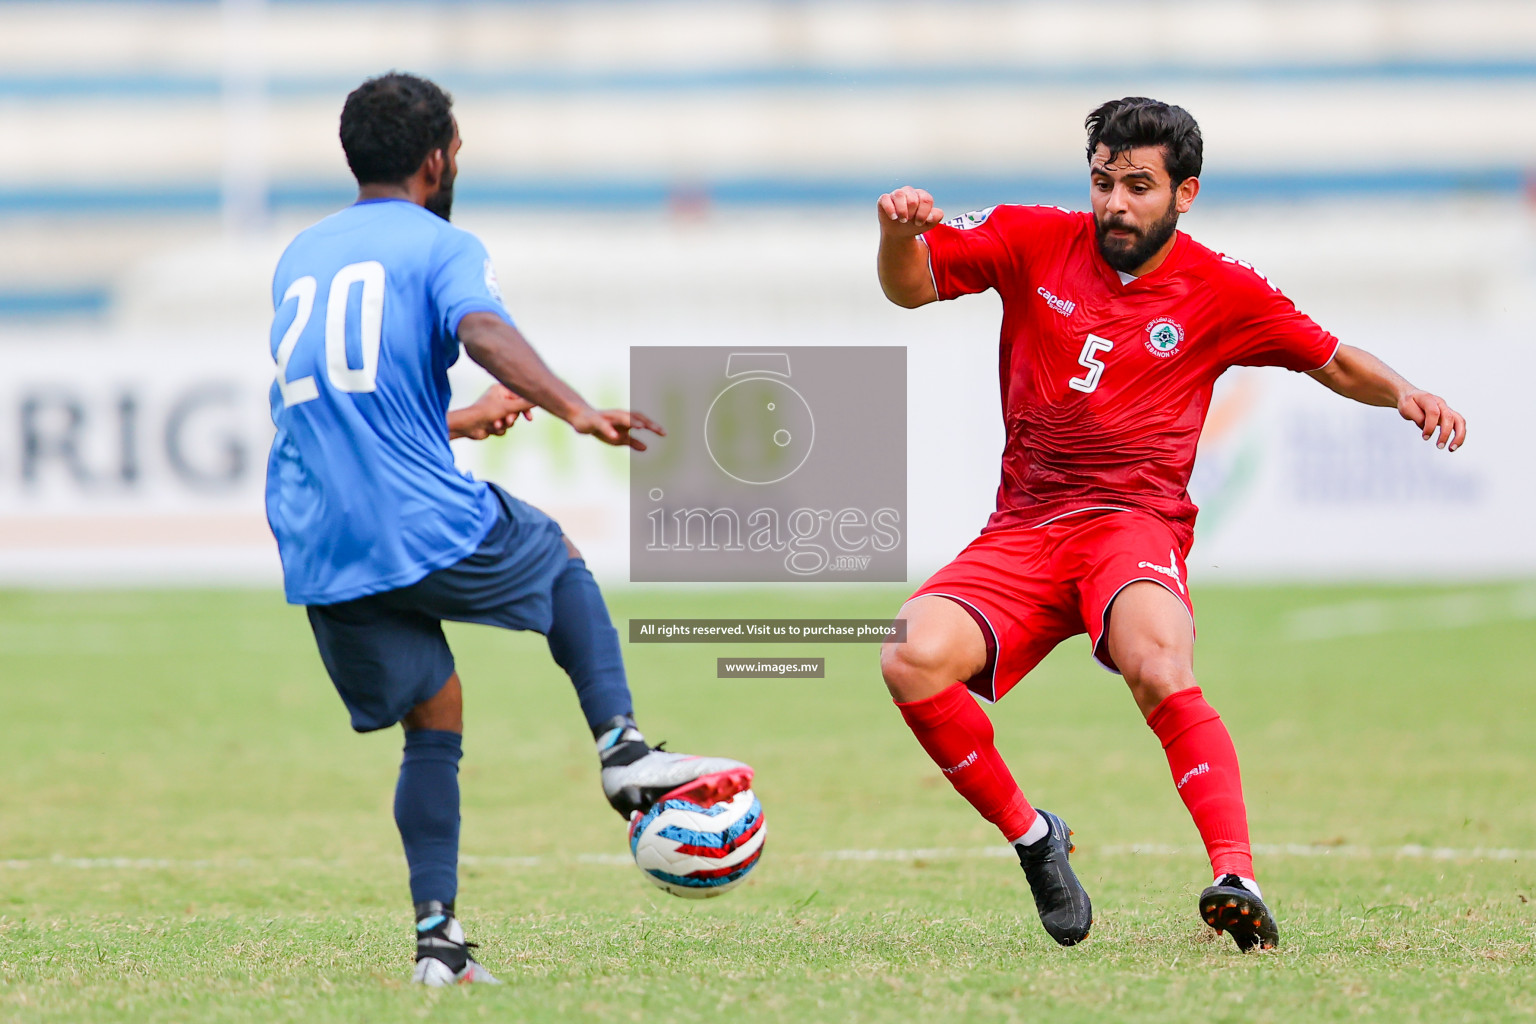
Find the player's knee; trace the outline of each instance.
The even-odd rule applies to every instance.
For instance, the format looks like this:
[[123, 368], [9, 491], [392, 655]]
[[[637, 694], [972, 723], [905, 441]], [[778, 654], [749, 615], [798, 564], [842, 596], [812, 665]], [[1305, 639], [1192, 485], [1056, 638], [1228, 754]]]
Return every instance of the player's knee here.
[[1193, 669], [1186, 652], [1181, 645], [1153, 643], [1139, 645], [1119, 666], [1140, 705], [1144, 707], [1153, 707], [1171, 694], [1196, 685]]
[[903, 702], [924, 699], [954, 683], [956, 679], [948, 666], [950, 656], [944, 644], [933, 638], [910, 635], [904, 643], [886, 643], [881, 650], [881, 665], [882, 675], [893, 698]]
[[455, 672], [434, 696], [414, 706], [400, 722], [404, 730], [433, 730], [463, 733], [462, 691], [460, 682]]

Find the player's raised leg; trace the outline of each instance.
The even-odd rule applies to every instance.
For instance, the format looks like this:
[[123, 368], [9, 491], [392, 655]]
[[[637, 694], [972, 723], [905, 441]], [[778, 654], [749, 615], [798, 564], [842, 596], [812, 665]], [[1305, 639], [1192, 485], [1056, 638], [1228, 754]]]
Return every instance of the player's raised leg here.
[[1114, 600], [1109, 613], [1108, 650], [1151, 728], [1162, 743], [1177, 789], [1197, 827], [1209, 855], [1216, 882], [1202, 894], [1199, 911], [1208, 924], [1230, 933], [1240, 948], [1271, 948], [1278, 944], [1278, 929], [1256, 885], [1238, 759], [1229, 731], [1196, 684], [1193, 668], [1193, 629], [1189, 611], [1181, 599], [1159, 583], [1143, 580], [1129, 583]]
[[459, 677], [454, 672], [436, 695], [416, 705], [402, 721], [405, 743], [393, 810], [407, 858], [416, 920], [417, 950], [412, 982], [434, 986], [462, 983], [499, 983], [469, 954], [470, 946], [455, 915], [460, 814], [458, 767], [462, 752], [462, 693]]
[[570, 678], [585, 718], [595, 734], [613, 719], [633, 715], [633, 706], [618, 637], [599, 587], [578, 550], [570, 540], [562, 535], [561, 540], [570, 558], [551, 586], [552, 623], [546, 637], [553, 658]]
[[552, 617], [547, 639], [553, 659], [568, 673], [599, 752], [603, 792], [616, 811], [627, 820], [633, 813], [646, 811], [660, 798], [675, 796], [708, 805], [730, 798], [750, 785], [753, 770], [742, 762], [727, 758], [694, 756], [650, 747], [636, 723], [618, 636], [599, 588], [576, 547], [566, 538], [561, 538], [571, 558], [551, 589]]
[[1074, 945], [1087, 937], [1092, 922], [1091, 901], [1069, 865], [1070, 832], [1060, 818], [1031, 807], [995, 746], [992, 723], [963, 682], [981, 673], [987, 661], [986, 641], [977, 623], [960, 605], [946, 597], [925, 594], [906, 602], [898, 616], [906, 621], [906, 642], [886, 644], [882, 649], [882, 673], [892, 697], [914, 735], [953, 785], [1017, 850], [1045, 929], [1062, 945]]

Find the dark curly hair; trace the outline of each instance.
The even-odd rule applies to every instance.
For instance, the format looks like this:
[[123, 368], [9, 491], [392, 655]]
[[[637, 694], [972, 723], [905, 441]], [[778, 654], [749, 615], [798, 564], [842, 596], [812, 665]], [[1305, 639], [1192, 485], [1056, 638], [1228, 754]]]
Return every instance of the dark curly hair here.
[[360, 185], [401, 183], [417, 171], [431, 152], [449, 147], [454, 135], [451, 96], [433, 82], [410, 74], [392, 72], [369, 79], [347, 96], [341, 116], [340, 138], [349, 167]]
[[1098, 145], [1102, 143], [1110, 150], [1110, 163], [1134, 147], [1159, 146], [1163, 149], [1165, 165], [1174, 186], [1186, 179], [1200, 175], [1203, 159], [1203, 140], [1197, 121], [1183, 108], [1144, 97], [1128, 97], [1103, 103], [1086, 117], [1088, 161], [1092, 162]]

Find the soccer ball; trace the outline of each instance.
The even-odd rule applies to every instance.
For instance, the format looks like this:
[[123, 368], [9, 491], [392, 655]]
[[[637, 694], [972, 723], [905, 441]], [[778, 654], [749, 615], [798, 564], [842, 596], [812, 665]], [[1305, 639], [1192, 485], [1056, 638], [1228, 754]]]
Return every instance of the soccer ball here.
[[667, 799], [659, 802], [643, 815], [635, 814], [629, 828], [629, 844], [637, 866], [649, 881], [673, 895], [697, 900], [722, 894], [742, 882], [759, 860], [767, 833], [761, 803], [749, 788], [724, 801], [707, 806], [684, 799]]

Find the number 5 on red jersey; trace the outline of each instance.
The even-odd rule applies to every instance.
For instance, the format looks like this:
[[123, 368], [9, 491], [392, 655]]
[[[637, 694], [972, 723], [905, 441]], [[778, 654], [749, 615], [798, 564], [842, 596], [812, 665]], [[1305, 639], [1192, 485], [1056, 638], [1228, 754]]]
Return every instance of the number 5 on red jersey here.
[[1068, 386], [1083, 393], [1092, 393], [1097, 387], [1106, 366], [1097, 356], [1097, 352], [1109, 352], [1115, 345], [1112, 341], [1089, 333], [1078, 361], [1087, 370], [1083, 376], [1069, 380]]

